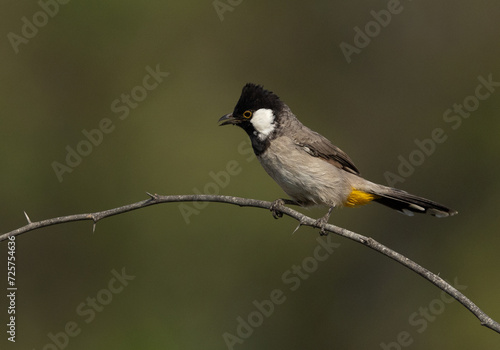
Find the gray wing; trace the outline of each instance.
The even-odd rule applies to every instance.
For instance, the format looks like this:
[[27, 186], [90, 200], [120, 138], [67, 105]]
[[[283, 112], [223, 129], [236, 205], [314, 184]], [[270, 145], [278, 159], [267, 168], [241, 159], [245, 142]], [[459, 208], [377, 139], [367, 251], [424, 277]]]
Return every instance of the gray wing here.
[[354, 174], [359, 175], [359, 171], [347, 154], [333, 144], [323, 136], [302, 125], [302, 130], [294, 135], [294, 142], [306, 152], [315, 157], [319, 157], [337, 167]]

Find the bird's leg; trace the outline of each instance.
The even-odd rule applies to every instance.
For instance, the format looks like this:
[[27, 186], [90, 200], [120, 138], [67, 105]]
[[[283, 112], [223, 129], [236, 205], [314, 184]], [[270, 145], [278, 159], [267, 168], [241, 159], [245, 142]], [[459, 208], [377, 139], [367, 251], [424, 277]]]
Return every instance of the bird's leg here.
[[328, 221], [332, 212], [334, 208], [335, 207], [330, 207], [327, 213], [322, 217], [316, 220], [314, 225], [320, 228], [320, 235], [323, 236], [327, 235], [328, 234], [325, 230], [325, 225], [328, 224]]
[[270, 210], [272, 214], [275, 219], [282, 218], [283, 214], [282, 210], [285, 204], [298, 205], [298, 203], [292, 200], [286, 199], [281, 199], [281, 198], [272, 202], [272, 204], [270, 208]]

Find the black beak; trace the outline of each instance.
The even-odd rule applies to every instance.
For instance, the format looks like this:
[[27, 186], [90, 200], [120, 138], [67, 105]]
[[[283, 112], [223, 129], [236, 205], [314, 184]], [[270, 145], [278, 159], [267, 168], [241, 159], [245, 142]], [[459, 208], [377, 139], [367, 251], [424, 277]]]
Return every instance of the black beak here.
[[235, 118], [234, 119], [232, 112], [221, 117], [218, 121], [220, 123], [219, 126], [227, 125], [231, 124], [234, 125], [239, 123], [239, 120]]

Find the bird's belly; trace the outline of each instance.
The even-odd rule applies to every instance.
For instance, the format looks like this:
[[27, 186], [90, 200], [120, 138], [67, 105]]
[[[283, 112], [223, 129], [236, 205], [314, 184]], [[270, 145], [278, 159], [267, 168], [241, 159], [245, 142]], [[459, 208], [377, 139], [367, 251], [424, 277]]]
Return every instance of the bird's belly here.
[[344, 171], [325, 161], [320, 158], [314, 157], [299, 149], [292, 145], [288, 147], [283, 147], [287, 150], [279, 149], [280, 145], [275, 143], [259, 156], [259, 160], [266, 171], [292, 199], [298, 202], [302, 205], [311, 205], [340, 206], [345, 202], [351, 191], [351, 187], [344, 173]]

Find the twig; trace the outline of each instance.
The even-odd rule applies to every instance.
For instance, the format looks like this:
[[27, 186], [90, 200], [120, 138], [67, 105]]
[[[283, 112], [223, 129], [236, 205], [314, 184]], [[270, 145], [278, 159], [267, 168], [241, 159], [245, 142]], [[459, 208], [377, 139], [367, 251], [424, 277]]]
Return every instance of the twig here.
[[[87, 220], [92, 220], [94, 224], [93, 229], [98, 221], [105, 218], [145, 207], [162, 203], [199, 201], [204, 202], [216, 202], [232, 204], [242, 207], [253, 207], [271, 209], [272, 202], [238, 197], [215, 195], [176, 195], [166, 196], [149, 194], [149, 199], [120, 207], [93, 213], [71, 215], [33, 222], [25, 213], [28, 224], [10, 232], [0, 235], [0, 241], [6, 240], [12, 236], [16, 236], [40, 228], [68, 222]], [[394, 260], [423, 277], [454, 298], [477, 317], [483, 326], [500, 333], [500, 324], [492, 319], [463, 294], [440, 277], [401, 254], [379, 243], [373, 239], [331, 224], [324, 225], [324, 230], [347, 238], [362, 244]], [[284, 214], [299, 221], [300, 225], [319, 228], [316, 220], [288, 207], [283, 207], [279, 209]]]

